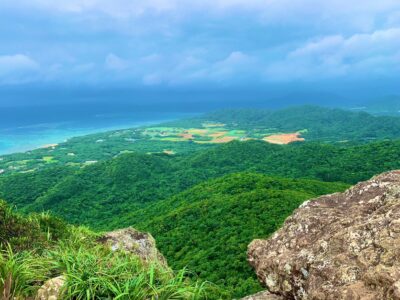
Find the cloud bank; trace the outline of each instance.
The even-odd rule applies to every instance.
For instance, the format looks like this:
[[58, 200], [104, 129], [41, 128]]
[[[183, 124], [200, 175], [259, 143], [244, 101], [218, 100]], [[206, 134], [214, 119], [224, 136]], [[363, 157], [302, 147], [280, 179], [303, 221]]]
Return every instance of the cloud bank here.
[[187, 2], [182, 0], [68, 0], [53, 1], [47, 0], [3, 0], [0, 5], [0, 84], [39, 82], [51, 85], [57, 83], [79, 83], [102, 84], [122, 83], [133, 86], [204, 86], [210, 84], [224, 86], [250, 85], [254, 86], [277, 82], [318, 82], [322, 80], [394, 80], [400, 76], [400, 4], [398, 0], [365, 1], [275, 0], [208, 0]]

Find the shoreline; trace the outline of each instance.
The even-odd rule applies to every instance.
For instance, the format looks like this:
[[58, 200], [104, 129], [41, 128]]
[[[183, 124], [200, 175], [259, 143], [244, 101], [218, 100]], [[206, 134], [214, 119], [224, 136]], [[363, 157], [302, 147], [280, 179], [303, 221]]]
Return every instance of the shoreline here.
[[[67, 142], [70, 138], [80, 137], [93, 134], [104, 133], [110, 131], [142, 127], [176, 120], [185, 116], [183, 115], [172, 118], [166, 118], [154, 120], [130, 122], [106, 126], [92, 127], [80, 127], [60, 128], [56, 129], [52, 128], [45, 128], [31, 134], [28, 133], [24, 135], [18, 134], [13, 135], [8, 133], [6, 136], [0, 136], [0, 156], [4, 156], [27, 152], [43, 148], [47, 148], [57, 146], [61, 143]], [[6, 146], [1, 147], [2, 144]]]

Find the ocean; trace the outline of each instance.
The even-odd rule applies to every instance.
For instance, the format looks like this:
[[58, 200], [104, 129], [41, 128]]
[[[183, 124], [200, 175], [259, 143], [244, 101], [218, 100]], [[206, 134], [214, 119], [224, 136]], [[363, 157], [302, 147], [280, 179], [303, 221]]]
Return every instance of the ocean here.
[[63, 142], [72, 137], [111, 130], [121, 129], [149, 125], [195, 115], [192, 113], [165, 111], [139, 111], [123, 109], [124, 110], [101, 108], [103, 109], [94, 108], [92, 104], [81, 104], [65, 107], [44, 106], [36, 107], [24, 107], [0, 108], [0, 155], [31, 150], [45, 145]]

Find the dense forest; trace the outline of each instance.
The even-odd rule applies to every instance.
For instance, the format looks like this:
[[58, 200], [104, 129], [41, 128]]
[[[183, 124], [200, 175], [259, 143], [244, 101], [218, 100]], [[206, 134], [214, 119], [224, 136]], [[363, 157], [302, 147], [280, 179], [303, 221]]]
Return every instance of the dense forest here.
[[[400, 141], [394, 138], [400, 137], [399, 119], [394, 117], [375, 117], [368, 114], [306, 106], [277, 111], [249, 110], [230, 110], [214, 112], [204, 116], [167, 123], [159, 127], [130, 129], [79, 137], [53, 147], [0, 157], [0, 196], [22, 213], [28, 214], [49, 211], [55, 216], [35, 215], [26, 218], [18, 215], [2, 204], [4, 214], [13, 217], [19, 229], [10, 231], [16, 234], [15, 240], [10, 235], [0, 243], [11, 242], [16, 248], [24, 250], [24, 243], [30, 240], [22, 233], [30, 227], [35, 231], [30, 236], [41, 243], [45, 230], [55, 237], [65, 233], [54, 231], [61, 226], [77, 228], [66, 224], [58, 217], [76, 225], [86, 225], [96, 232], [131, 226], [150, 232], [154, 235], [162, 252], [175, 270], [188, 267], [195, 282], [198, 278], [218, 284], [227, 299], [243, 296], [259, 290], [260, 286], [247, 264], [245, 255], [247, 244], [254, 238], [270, 236], [280, 226], [287, 216], [305, 200], [324, 194], [342, 191], [350, 185], [369, 178], [379, 173], [400, 168]], [[292, 132], [301, 131], [305, 141], [282, 145], [271, 144], [262, 139], [266, 132]], [[232, 135], [232, 140], [221, 143], [212, 143], [211, 136], [218, 138], [222, 133]], [[8, 230], [5, 222], [2, 230]]]
[[15, 174], [0, 177], [0, 196], [24, 211], [35, 211], [50, 210], [74, 223], [85, 224], [100, 229], [109, 229], [110, 220], [118, 220], [115, 226], [131, 225], [124, 221], [124, 216], [135, 210], [172, 196], [208, 179], [215, 178], [231, 173], [247, 171], [292, 178], [306, 178], [332, 182], [342, 182], [350, 184], [367, 179], [376, 174], [390, 170], [400, 168], [400, 142], [394, 141], [377, 142], [353, 146], [343, 146], [328, 144], [310, 143], [286, 145], [273, 145], [256, 141], [233, 142], [206, 150], [189, 154], [172, 156], [163, 154], [151, 154], [129, 153], [79, 169], [55, 167], [36, 172]]
[[[55, 167], [31, 173], [14, 174], [0, 178], [0, 196], [26, 212], [49, 210], [75, 224], [85, 224], [96, 230], [105, 230], [133, 226], [154, 234], [162, 251], [174, 267], [181, 268], [187, 265], [196, 274], [206, 280], [215, 281], [238, 297], [260, 288], [247, 265], [245, 258], [246, 245], [252, 238], [267, 236], [273, 232], [293, 210], [303, 201], [321, 194], [340, 191], [350, 184], [363, 180], [383, 171], [400, 168], [400, 142], [388, 141], [349, 146], [335, 144], [303, 143], [288, 145], [273, 145], [258, 141], [228, 143], [202, 151], [179, 155], [129, 153], [79, 169]], [[293, 178], [304, 178], [320, 180], [327, 183], [315, 183], [307, 180], [281, 179], [272, 179], [262, 174]], [[229, 281], [222, 280], [229, 273]], [[247, 220], [259, 220], [255, 224]], [[188, 234], [195, 239], [191, 243]], [[205, 234], [211, 230], [215, 235]]]
[[253, 130], [263, 128], [272, 128], [279, 132], [295, 132], [304, 130], [304, 136], [307, 140], [330, 141], [364, 141], [389, 138], [400, 138], [400, 118], [387, 116], [375, 116], [365, 112], [349, 111], [337, 109], [314, 106], [299, 106], [278, 110], [252, 109], [229, 109], [216, 111], [196, 118], [168, 123], [172, 126], [191, 126], [192, 123], [198, 125], [208, 120], [212, 120], [227, 124], [232, 127], [236, 127]]
[[137, 228], [151, 232], [155, 237], [161, 250], [166, 256], [173, 267], [179, 269], [186, 267], [202, 279], [210, 281], [224, 287], [232, 298], [244, 296], [262, 289], [246, 260], [246, 250], [249, 243], [254, 239], [268, 236], [278, 229], [286, 218], [305, 200], [313, 198], [319, 195], [342, 191], [348, 186], [344, 184], [326, 183], [310, 180], [304, 180], [286, 179], [250, 173], [238, 173], [202, 183], [173, 197], [132, 214], [130, 218]]
[[[158, 153], [183, 154], [209, 149], [218, 146], [208, 137], [198, 133], [210, 129], [207, 124], [218, 124], [221, 128], [216, 128], [213, 133], [228, 137], [227, 141], [234, 139], [241, 141], [251, 139], [262, 139], [271, 135], [289, 133], [299, 133], [306, 142], [315, 141], [327, 143], [352, 144], [400, 138], [400, 117], [380, 116], [374, 116], [364, 112], [349, 111], [312, 106], [300, 106], [275, 111], [256, 109], [246, 109], [222, 110], [188, 119], [175, 121], [157, 125], [152, 128], [141, 127], [94, 134], [70, 139], [63, 143], [26, 152], [0, 156], [0, 175], [25, 172], [32, 172], [42, 169], [51, 168], [57, 165], [79, 168], [98, 161], [107, 160], [125, 153]], [[187, 130], [197, 132], [192, 138], [185, 139], [181, 137]], [[178, 131], [175, 135], [170, 132]]]
[[23, 216], [15, 212], [4, 202], [0, 200], [0, 290], [2, 299], [34, 299], [38, 290], [47, 280], [62, 275], [65, 281], [63, 291], [63, 299], [146, 299], [150, 297], [156, 299], [170, 299], [171, 295], [176, 299], [184, 300], [219, 299], [225, 296], [219, 289], [206, 283], [201, 283], [196, 279], [188, 280], [184, 269], [174, 273], [170, 268], [155, 261], [150, 264], [144, 262], [135, 255], [121, 251], [113, 251], [108, 247], [97, 242], [99, 235], [85, 228], [72, 226], [59, 219], [47, 214], [38, 214]]

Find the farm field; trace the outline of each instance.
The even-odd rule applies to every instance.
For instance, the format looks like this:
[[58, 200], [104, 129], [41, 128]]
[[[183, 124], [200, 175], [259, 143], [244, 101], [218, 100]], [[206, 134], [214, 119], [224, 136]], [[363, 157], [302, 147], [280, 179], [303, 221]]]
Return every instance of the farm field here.
[[147, 128], [143, 131], [143, 135], [153, 140], [161, 141], [180, 142], [191, 142], [201, 144], [216, 144], [227, 143], [236, 140], [242, 141], [253, 140], [262, 140], [269, 143], [278, 144], [288, 144], [294, 142], [302, 142], [306, 140], [301, 137], [301, 132], [291, 133], [278, 133], [274, 132], [269, 129], [246, 130], [238, 129], [233, 130], [229, 128], [224, 124], [220, 123], [210, 124], [204, 123], [201, 128], [166, 127], [155, 127]]
[[234, 141], [241, 141], [258, 140], [274, 144], [286, 144], [305, 141], [300, 132], [288, 133], [271, 128], [253, 128], [245, 130], [237, 126], [228, 125], [221, 123], [209, 123], [205, 122], [200, 124], [187, 124], [190, 126], [162, 126], [135, 128], [89, 135], [77, 138], [73, 138], [63, 143], [48, 145], [32, 151], [0, 157], [0, 165], [1, 175], [30, 172], [49, 167], [51, 165], [63, 165], [78, 168], [94, 164], [102, 160], [128, 153], [136, 152], [148, 154], [177, 155], [199, 150]]
[[278, 134], [274, 135], [266, 136], [263, 140], [269, 143], [278, 144], [288, 144], [294, 142], [301, 142], [305, 141], [305, 139], [300, 137], [300, 133], [291, 133], [287, 134]]
[[400, 119], [392, 117], [378, 117], [366, 114], [319, 107], [301, 106], [276, 111], [260, 110], [222, 110], [192, 118], [177, 120], [155, 125], [109, 131], [72, 138], [64, 142], [57, 144], [46, 145], [40, 148], [26, 152], [0, 156], [0, 177], [15, 173], [33, 172], [55, 166], [70, 166], [74, 168], [81, 168], [128, 153], [137, 153], [166, 156], [180, 156], [231, 142], [261, 141], [265, 143], [283, 145], [295, 143], [310, 142], [336, 143], [352, 145], [400, 138]]

